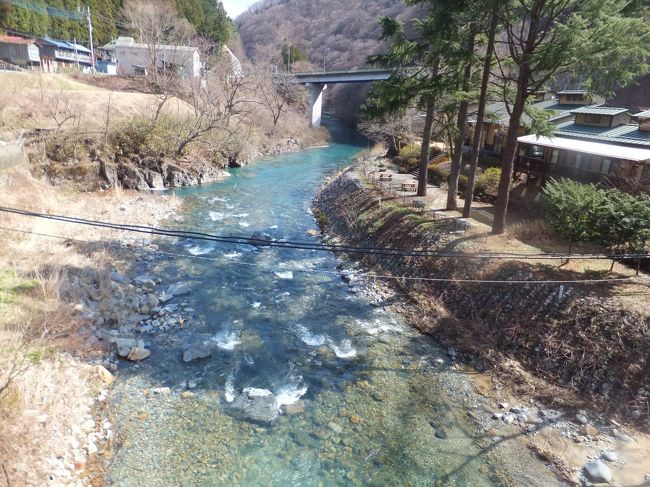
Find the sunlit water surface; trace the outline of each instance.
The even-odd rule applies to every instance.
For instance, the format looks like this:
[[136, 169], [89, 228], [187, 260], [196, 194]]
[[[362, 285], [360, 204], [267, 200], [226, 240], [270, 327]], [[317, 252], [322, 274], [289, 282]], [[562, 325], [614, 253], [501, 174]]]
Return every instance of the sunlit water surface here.
[[[116, 422], [115, 452], [108, 471], [111, 486], [202, 486], [225, 485], [262, 486], [397, 485], [492, 485], [492, 472], [467, 434], [460, 405], [454, 407], [436, 382], [435, 359], [443, 356], [435, 344], [406, 327], [400, 316], [368, 302], [368, 298], [352, 293], [337, 271], [337, 258], [329, 253], [297, 250], [259, 249], [254, 247], [189, 241], [162, 241], [161, 250], [192, 256], [163, 259], [146, 271], [159, 275], [165, 283], [189, 281], [193, 292], [172, 301], [192, 316], [182, 329], [143, 335], [154, 353], [139, 366], [125, 365], [110, 407]], [[334, 144], [265, 160], [231, 172], [232, 176], [222, 182], [176, 191], [185, 202], [183, 212], [167, 225], [224, 235], [250, 235], [258, 231], [276, 239], [313, 240], [305, 232], [318, 228], [309, 208], [316, 189], [330, 173], [347, 165], [367, 144], [333, 124]], [[245, 387], [268, 389], [278, 397], [278, 404], [304, 406], [302, 414], [281, 414], [273, 425], [253, 424], [231, 413], [231, 401]], [[213, 357], [188, 364], [181, 360], [184, 343], [196, 337], [213, 343]], [[172, 394], [155, 394], [151, 389], [170, 386]], [[182, 398], [180, 393], [191, 389], [194, 397]], [[446, 438], [435, 437], [438, 430], [445, 430]]]

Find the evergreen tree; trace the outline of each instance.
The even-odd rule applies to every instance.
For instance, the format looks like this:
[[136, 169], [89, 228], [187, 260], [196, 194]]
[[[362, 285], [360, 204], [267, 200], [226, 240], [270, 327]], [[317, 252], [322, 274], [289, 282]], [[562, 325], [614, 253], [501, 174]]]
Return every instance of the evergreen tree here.
[[592, 91], [609, 95], [614, 87], [628, 84], [641, 74], [647, 71], [647, 62], [650, 52], [646, 39], [650, 33], [650, 27], [643, 17], [648, 7], [632, 5], [626, 0], [519, 0], [515, 2], [507, 2], [500, 14], [500, 20], [504, 28], [509, 55], [507, 60], [502, 60], [500, 64], [503, 78], [510, 78], [512, 95], [508, 132], [502, 158], [502, 171], [495, 211], [493, 231], [497, 235], [505, 232], [508, 203], [521, 120], [526, 107], [529, 94], [541, 88], [559, 72], [580, 73]]

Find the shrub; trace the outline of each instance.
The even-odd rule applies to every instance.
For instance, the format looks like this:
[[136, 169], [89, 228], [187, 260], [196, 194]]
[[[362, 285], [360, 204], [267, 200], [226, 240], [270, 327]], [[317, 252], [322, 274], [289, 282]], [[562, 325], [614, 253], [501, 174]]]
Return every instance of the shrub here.
[[410, 144], [412, 145], [407, 145], [401, 148], [398, 157], [406, 161], [413, 158], [419, 160], [421, 152], [421, 145], [417, 144]]
[[318, 224], [321, 229], [324, 229], [329, 223], [329, 218], [321, 209], [317, 208], [314, 211], [314, 215]]
[[450, 173], [449, 169], [439, 166], [441, 165], [432, 164], [428, 166], [428, 176], [429, 182], [439, 185], [440, 184], [448, 181]]
[[160, 117], [156, 122], [146, 117], [137, 116], [129, 119], [120, 124], [111, 137], [112, 142], [116, 150], [127, 154], [136, 153], [144, 155], [162, 155], [173, 154], [176, 150], [178, 146], [179, 135], [178, 130], [178, 124], [168, 117]]
[[496, 198], [498, 192], [498, 188], [501, 175], [501, 168], [497, 167], [490, 167], [483, 171], [477, 179], [476, 182], [475, 191], [476, 195], [482, 196], [486, 196], [490, 198]]
[[572, 244], [579, 241], [591, 241], [619, 251], [643, 250], [650, 239], [650, 196], [634, 196], [614, 189], [606, 190], [601, 189], [592, 184], [582, 184], [568, 179], [552, 180], [545, 188], [544, 193], [548, 220], [557, 233], [569, 240]]

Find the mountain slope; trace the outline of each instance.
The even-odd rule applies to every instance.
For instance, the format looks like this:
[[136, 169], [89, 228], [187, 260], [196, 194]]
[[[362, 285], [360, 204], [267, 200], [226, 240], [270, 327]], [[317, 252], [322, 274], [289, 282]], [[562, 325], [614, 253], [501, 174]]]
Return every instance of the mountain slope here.
[[[239, 33], [247, 55], [258, 63], [268, 63], [286, 67], [286, 59], [282, 57], [283, 46], [295, 46], [300, 53], [304, 54], [305, 61], [292, 63], [293, 71], [308, 70], [328, 70], [367, 67], [366, 61], [367, 55], [379, 53], [386, 49], [386, 44], [381, 38], [381, 29], [378, 23], [379, 16], [384, 15], [400, 19], [409, 25], [411, 19], [417, 16], [420, 9], [405, 6], [401, 0], [263, 0], [254, 5], [237, 19]], [[342, 118], [350, 120], [354, 119], [370, 85], [366, 84], [330, 86], [325, 94], [324, 109]]]

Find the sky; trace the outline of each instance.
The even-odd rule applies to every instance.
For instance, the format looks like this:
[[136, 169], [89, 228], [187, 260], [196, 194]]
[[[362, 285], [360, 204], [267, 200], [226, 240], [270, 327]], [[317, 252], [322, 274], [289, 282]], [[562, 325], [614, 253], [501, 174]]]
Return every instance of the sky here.
[[243, 12], [251, 5], [258, 0], [222, 0], [224, 6], [229, 16], [234, 19], [237, 16]]

